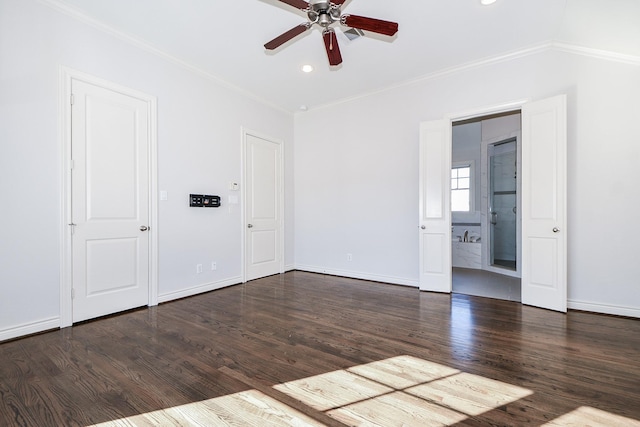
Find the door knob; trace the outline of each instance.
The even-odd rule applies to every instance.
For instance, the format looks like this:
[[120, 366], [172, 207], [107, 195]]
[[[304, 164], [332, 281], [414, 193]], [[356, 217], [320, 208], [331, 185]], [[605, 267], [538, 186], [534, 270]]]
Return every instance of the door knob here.
[[420, 228], [424, 230], [425, 228], [426, 230], [426, 226], [424, 225], [423, 224]]
[[144, 231], [143, 232], [148, 230], [149, 228], [146, 226], [144, 225], [140, 227], [140, 231]]
[[554, 227], [552, 231], [555, 233], [558, 233], [560, 230], [556, 227]]
[[253, 228], [253, 225], [252, 224], [248, 224], [247, 228], [248, 227], [249, 228]]

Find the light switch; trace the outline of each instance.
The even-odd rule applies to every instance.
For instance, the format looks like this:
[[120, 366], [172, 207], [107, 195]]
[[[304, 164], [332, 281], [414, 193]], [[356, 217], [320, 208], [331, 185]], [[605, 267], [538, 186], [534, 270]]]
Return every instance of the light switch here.
[[165, 201], [168, 200], [168, 192], [163, 190], [161, 190], [160, 193], [160, 199], [161, 201]]
[[238, 191], [239, 189], [239, 184], [234, 182], [230, 182], [229, 185], [229, 190], [234, 191]]

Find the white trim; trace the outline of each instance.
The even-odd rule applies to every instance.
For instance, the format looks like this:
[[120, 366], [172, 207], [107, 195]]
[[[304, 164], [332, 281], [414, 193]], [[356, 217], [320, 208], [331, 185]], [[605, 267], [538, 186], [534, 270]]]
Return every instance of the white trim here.
[[76, 20], [121, 40], [135, 47], [157, 56], [165, 60], [212, 81], [228, 89], [232, 90], [267, 106], [288, 114], [293, 113], [256, 95], [219, 77], [166, 52], [140, 39], [115, 28], [87, 15], [73, 7], [56, 0], [37, 0], [41, 3], [60, 13], [64, 14]]
[[245, 180], [246, 150], [246, 135], [247, 131], [242, 127], [240, 129], [240, 157], [241, 161], [240, 168], [240, 198], [241, 202], [240, 217], [240, 224], [241, 236], [240, 247], [241, 283], [247, 283], [246, 276], [245, 258], [246, 248], [246, 223], [247, 225], [245, 208], [246, 204]]
[[575, 300], [568, 300], [568, 309], [587, 311], [588, 312], [606, 314], [630, 317], [640, 318], [640, 308], [629, 307], [591, 302]]
[[473, 109], [467, 110], [461, 112], [449, 114], [445, 118], [449, 119], [452, 123], [465, 120], [496, 114], [511, 112], [521, 110], [523, 105], [531, 101], [530, 97], [524, 99], [516, 100], [504, 103], [478, 107]]
[[562, 42], [552, 42], [551, 48], [558, 51], [594, 58], [596, 59], [622, 63], [632, 65], [640, 66], [640, 56], [626, 54], [583, 46]]
[[158, 303], [163, 303], [204, 293], [235, 285], [242, 283], [242, 279], [240, 276], [223, 280], [200, 285], [177, 291], [159, 295], [158, 299]]
[[[364, 98], [389, 91], [449, 76], [471, 70], [533, 55], [548, 51], [552, 46], [552, 42], [546, 42], [519, 50], [488, 57], [477, 61], [471, 62], [448, 68], [424, 75], [415, 79], [402, 82], [379, 89], [367, 92], [350, 97], [309, 108], [309, 111], [332, 107], [341, 104]], [[465, 117], [456, 117], [456, 120], [464, 120]], [[296, 114], [301, 114], [301, 111]]]
[[150, 137], [149, 156], [149, 230], [149, 293], [148, 306], [156, 306], [158, 303], [159, 281], [159, 222], [158, 213], [159, 209], [158, 200], [158, 145], [157, 130], [158, 126], [157, 115], [157, 98], [154, 96], [149, 96], [148, 101], [149, 125], [149, 139]]
[[279, 241], [280, 251], [279, 274], [285, 273], [285, 266], [284, 262], [285, 252], [285, 230], [285, 186], [284, 181], [285, 177], [284, 173], [285, 169], [284, 154], [285, 147], [283, 141], [241, 126], [241, 198], [242, 202], [241, 217], [241, 271], [242, 283], [246, 283], [247, 279], [246, 264], [246, 220], [247, 216], [246, 209], [247, 204], [246, 199], [247, 195], [246, 190], [246, 157], [247, 135], [251, 135], [278, 145], [280, 146], [279, 155], [280, 166], [279, 177], [279, 203], [280, 217], [279, 226], [280, 230]]
[[70, 105], [71, 83], [71, 71], [60, 66], [59, 75], [60, 80], [59, 87], [59, 101], [58, 122], [60, 127], [59, 132], [59, 151], [61, 155], [61, 178], [60, 187], [61, 201], [60, 250], [60, 325], [61, 329], [72, 325], [72, 304], [71, 295], [72, 265], [71, 238], [68, 225], [71, 221], [71, 126], [71, 109]]
[[296, 265], [296, 270], [329, 275], [372, 281], [389, 284], [407, 286], [417, 288], [419, 288], [419, 282], [414, 279], [410, 279], [391, 276], [379, 275], [348, 270], [330, 269], [321, 266], [303, 265]]
[[[517, 50], [483, 58], [479, 60], [436, 71], [417, 78], [345, 98], [334, 102], [330, 102], [309, 108], [309, 110], [315, 110], [332, 107], [341, 104], [404, 87], [454, 75], [459, 73], [497, 64], [546, 52], [557, 51], [609, 61], [633, 65], [640, 65], [640, 56], [625, 54], [582, 46], [564, 42], [547, 41], [532, 46]], [[463, 116], [455, 119], [462, 120]], [[304, 114], [299, 111], [295, 114]]]
[[149, 241], [149, 287], [148, 306], [158, 305], [158, 203], [157, 190], [158, 186], [157, 155], [157, 101], [156, 97], [64, 66], [60, 66], [59, 110], [61, 167], [61, 204], [62, 208], [61, 217], [62, 221], [60, 231], [61, 243], [60, 310], [59, 327], [72, 326], [72, 301], [71, 297], [72, 281], [72, 270], [71, 235], [68, 225], [71, 221], [71, 93], [72, 80], [76, 80], [99, 86], [137, 98], [147, 103], [149, 116]]
[[46, 319], [27, 323], [0, 330], [0, 342], [20, 337], [53, 329], [58, 329], [60, 325], [60, 317], [53, 317]]

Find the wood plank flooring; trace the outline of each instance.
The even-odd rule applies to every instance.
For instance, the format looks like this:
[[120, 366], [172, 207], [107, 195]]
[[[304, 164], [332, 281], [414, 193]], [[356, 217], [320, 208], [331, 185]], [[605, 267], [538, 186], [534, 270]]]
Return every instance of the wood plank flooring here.
[[561, 314], [505, 301], [468, 296], [425, 293], [409, 288], [302, 272], [292, 272], [153, 307], [137, 310], [55, 331], [0, 344], [0, 426], [343, 426], [347, 425], [390, 426], [526, 426], [640, 426], [640, 320], [577, 312]]

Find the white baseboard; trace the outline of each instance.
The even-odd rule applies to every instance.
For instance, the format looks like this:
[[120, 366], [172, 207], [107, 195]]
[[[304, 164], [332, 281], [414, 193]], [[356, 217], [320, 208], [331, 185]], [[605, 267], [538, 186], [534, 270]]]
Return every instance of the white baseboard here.
[[284, 272], [287, 272], [295, 270], [296, 268], [294, 264], [289, 264], [284, 266]]
[[417, 281], [409, 279], [391, 276], [386, 276], [360, 272], [347, 270], [331, 269], [318, 266], [304, 265], [296, 265], [296, 270], [345, 277], [372, 281], [419, 288], [419, 283]]
[[569, 309], [581, 310], [590, 312], [606, 314], [622, 316], [640, 318], [640, 308], [628, 307], [583, 301], [573, 300], [568, 300], [567, 305]]
[[[346, 277], [373, 281], [414, 287], [419, 288], [418, 281], [408, 279], [357, 272], [346, 270], [330, 269], [322, 267], [309, 265], [296, 265], [296, 269], [302, 271]], [[596, 313], [638, 318], [640, 318], [640, 308], [630, 307], [574, 300], [568, 300], [567, 303], [569, 309], [579, 310]]]
[[3, 341], [49, 330], [60, 328], [60, 317], [53, 317], [51, 318], [28, 323], [4, 329], [0, 329], [0, 342]]
[[232, 278], [196, 286], [178, 291], [167, 293], [159, 295], [158, 302], [162, 303], [203, 293], [242, 283], [242, 279], [239, 277]]

